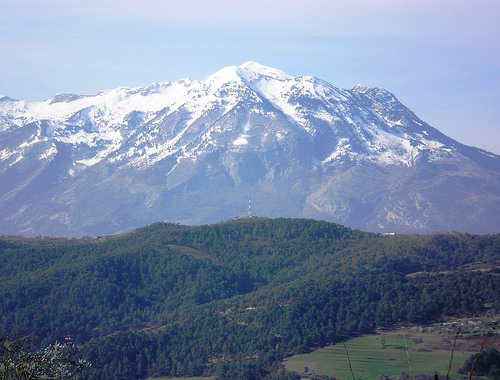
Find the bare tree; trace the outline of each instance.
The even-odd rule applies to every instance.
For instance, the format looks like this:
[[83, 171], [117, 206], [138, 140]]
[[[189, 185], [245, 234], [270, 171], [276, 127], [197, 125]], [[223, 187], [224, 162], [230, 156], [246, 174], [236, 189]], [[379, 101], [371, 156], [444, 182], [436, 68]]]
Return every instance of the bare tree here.
[[75, 358], [75, 353], [74, 346], [71, 342], [65, 343], [56, 343], [43, 349], [33, 350], [35, 339], [32, 335], [15, 339], [10, 339], [7, 337], [0, 338], [0, 380], [26, 380], [49, 379], [67, 379], [74, 378], [77, 371], [91, 365], [85, 360]]

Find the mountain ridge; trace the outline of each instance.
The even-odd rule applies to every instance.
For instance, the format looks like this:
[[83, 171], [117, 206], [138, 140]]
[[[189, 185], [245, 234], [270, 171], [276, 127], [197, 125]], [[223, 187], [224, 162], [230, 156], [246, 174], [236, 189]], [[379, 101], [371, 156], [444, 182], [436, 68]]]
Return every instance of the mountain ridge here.
[[0, 178], [0, 208], [5, 216], [0, 223], [0, 230], [8, 233], [64, 235], [103, 234], [126, 231], [160, 220], [197, 224], [224, 220], [242, 214], [249, 193], [259, 203], [262, 216], [287, 216], [316, 217], [372, 231], [397, 230], [401, 232], [447, 231], [496, 232], [500, 227], [493, 213], [500, 210], [500, 156], [458, 143], [424, 122], [386, 90], [358, 85], [349, 90], [337, 88], [317, 77], [292, 77], [279, 70], [250, 61], [238, 66], [226, 67], [200, 81], [186, 79], [134, 88], [121, 87], [90, 95], [60, 94], [46, 101], [34, 103], [4, 99], [0, 103]]

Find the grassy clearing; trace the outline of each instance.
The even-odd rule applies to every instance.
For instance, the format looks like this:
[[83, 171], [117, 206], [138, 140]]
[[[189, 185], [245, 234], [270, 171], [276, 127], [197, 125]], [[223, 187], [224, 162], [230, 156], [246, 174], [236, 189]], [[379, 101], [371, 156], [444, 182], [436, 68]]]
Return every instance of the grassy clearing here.
[[[356, 379], [370, 380], [377, 379], [379, 375], [399, 375], [410, 372], [407, 356], [406, 345], [414, 374], [420, 374], [433, 375], [435, 371], [442, 376], [446, 376], [450, 359], [451, 349], [454, 337], [431, 334], [414, 334], [406, 336], [406, 344], [402, 334], [397, 334], [393, 332], [356, 338], [345, 342], [353, 370]], [[309, 354], [293, 356], [285, 361], [285, 367], [290, 371], [301, 373], [317, 374], [331, 376], [339, 379], [348, 380], [352, 378], [345, 350], [342, 344], [337, 344], [313, 352]], [[458, 377], [457, 370], [475, 350], [455, 350], [450, 375], [452, 377]]]

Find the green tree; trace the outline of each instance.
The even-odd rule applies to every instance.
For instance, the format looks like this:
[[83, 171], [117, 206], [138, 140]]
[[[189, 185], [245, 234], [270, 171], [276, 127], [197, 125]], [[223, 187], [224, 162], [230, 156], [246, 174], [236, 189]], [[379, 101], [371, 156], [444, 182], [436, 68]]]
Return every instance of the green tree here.
[[473, 374], [480, 376], [487, 376], [492, 379], [498, 379], [499, 376], [498, 369], [500, 366], [500, 352], [494, 348], [491, 348], [480, 352], [477, 356], [473, 355], [465, 362], [463, 366], [458, 372], [465, 374], [470, 373], [473, 369]]

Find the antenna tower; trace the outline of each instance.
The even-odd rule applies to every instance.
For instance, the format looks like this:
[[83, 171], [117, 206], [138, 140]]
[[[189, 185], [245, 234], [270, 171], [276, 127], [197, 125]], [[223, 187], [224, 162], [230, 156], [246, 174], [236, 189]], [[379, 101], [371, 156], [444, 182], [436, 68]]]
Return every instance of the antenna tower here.
[[248, 202], [248, 218], [252, 218], [252, 210], [251, 199], [251, 195], [249, 195]]

